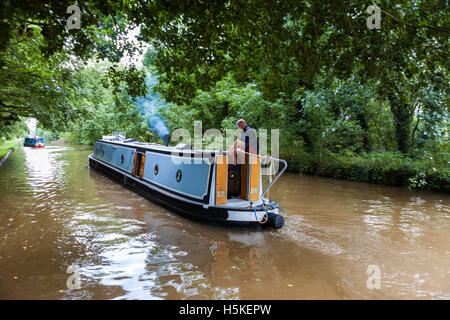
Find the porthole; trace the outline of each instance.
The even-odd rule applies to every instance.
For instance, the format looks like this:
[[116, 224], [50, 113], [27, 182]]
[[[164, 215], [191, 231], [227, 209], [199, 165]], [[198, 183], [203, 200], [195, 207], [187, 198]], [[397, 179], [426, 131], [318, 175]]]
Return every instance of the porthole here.
[[178, 169], [176, 173], [176, 181], [179, 182], [181, 181], [182, 177], [182, 173], [181, 169]]
[[157, 163], [154, 168], [154, 175], [156, 176], [157, 175], [159, 170], [158, 165]]
[[121, 158], [121, 164], [123, 164], [124, 160], [124, 156], [122, 153]]

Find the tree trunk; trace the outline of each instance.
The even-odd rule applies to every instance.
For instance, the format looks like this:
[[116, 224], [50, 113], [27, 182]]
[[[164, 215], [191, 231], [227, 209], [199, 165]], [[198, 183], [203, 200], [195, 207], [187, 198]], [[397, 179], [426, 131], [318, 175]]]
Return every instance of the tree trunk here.
[[413, 115], [410, 108], [408, 104], [402, 101], [397, 97], [393, 94], [389, 94], [389, 98], [391, 106], [391, 112], [393, 112], [396, 135], [397, 146], [398, 150], [405, 154], [409, 153], [411, 148], [411, 130]]
[[368, 122], [363, 112], [357, 112], [357, 119], [360, 125], [363, 130], [364, 134], [363, 135], [364, 151], [369, 152], [371, 151], [371, 146], [369, 138], [369, 127]]

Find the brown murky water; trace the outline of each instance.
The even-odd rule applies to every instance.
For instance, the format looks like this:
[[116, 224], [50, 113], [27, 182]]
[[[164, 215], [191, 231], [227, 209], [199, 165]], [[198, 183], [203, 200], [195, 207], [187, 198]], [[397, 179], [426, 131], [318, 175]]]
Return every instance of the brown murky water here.
[[[408, 298], [450, 299], [450, 198], [447, 194], [410, 192], [402, 189], [313, 177], [283, 176], [272, 189], [270, 194], [288, 214], [285, 227], [278, 231], [268, 229], [252, 230], [209, 225], [191, 221], [167, 211], [87, 167], [87, 157], [92, 149], [78, 146], [49, 146], [44, 149], [18, 148], [0, 170], [0, 299], [301, 299], [404, 299]], [[68, 266], [79, 267], [80, 289], [68, 289], [67, 280], [74, 275]], [[374, 276], [370, 264], [380, 272], [379, 290], [376, 280], [369, 278], [369, 285], [376, 284], [374, 289], [368, 289], [368, 278]]]

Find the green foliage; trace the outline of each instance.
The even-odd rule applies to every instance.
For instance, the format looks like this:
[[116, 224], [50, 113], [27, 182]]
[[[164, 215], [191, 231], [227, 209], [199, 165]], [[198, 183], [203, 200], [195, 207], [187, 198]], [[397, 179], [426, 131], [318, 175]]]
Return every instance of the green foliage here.
[[[126, 1], [122, 4], [112, 1], [101, 1], [93, 0], [81, 1], [61, 0], [57, 1], [49, 0], [40, 1], [30, 0], [23, 0], [19, 1], [1, 1], [0, 6], [0, 26], [2, 30], [0, 41], [0, 50], [4, 50], [9, 44], [11, 39], [18, 34], [32, 38], [37, 35], [42, 37], [41, 49], [46, 58], [68, 49], [79, 58], [85, 59], [97, 55], [102, 59], [106, 58], [113, 62], [118, 62], [124, 55], [139, 51], [138, 47], [128, 41], [127, 36], [128, 31], [135, 26], [132, 22], [131, 16], [126, 20], [124, 8], [131, 9], [132, 2]], [[81, 12], [81, 29], [69, 29], [66, 25], [68, 17], [67, 10], [70, 5], [79, 5]], [[29, 28], [36, 28], [30, 32]]]
[[389, 185], [402, 186], [411, 189], [421, 189], [445, 192], [450, 192], [450, 171], [449, 167], [437, 169], [425, 161], [409, 159], [400, 153], [383, 152], [385, 153], [378, 153], [364, 154], [357, 156], [327, 154], [317, 167], [314, 168], [314, 173], [318, 175], [349, 180]]
[[[186, 104], [197, 98], [197, 90], [207, 91], [230, 73], [239, 83], [258, 83], [258, 89], [267, 101], [289, 100], [293, 94], [314, 88], [314, 81], [326, 72], [328, 85], [336, 79], [347, 80], [355, 75], [366, 88], [375, 89], [379, 98], [388, 102], [391, 113], [396, 150], [407, 154], [411, 151], [415, 101], [419, 88], [429, 86], [440, 93], [447, 88], [448, 44], [449, 21], [446, 1], [398, 1], [394, 3], [387, 1], [376, 2], [382, 11], [382, 27], [378, 30], [370, 30], [366, 25], [368, 14], [364, 11], [368, 8], [359, 1], [312, 1], [287, 0], [270, 2], [259, 0], [252, 1], [194, 2], [179, 4], [156, 1], [142, 4], [143, 15], [136, 19], [143, 24], [142, 35], [144, 39], [152, 39], [156, 52], [152, 57], [160, 76], [159, 90], [169, 100], [181, 104]], [[359, 116], [357, 120], [364, 131], [364, 146], [368, 152], [372, 146], [368, 123], [372, 120], [364, 116], [362, 110], [353, 110]], [[310, 135], [319, 134], [320, 129], [314, 127], [300, 133]], [[319, 144], [319, 150], [323, 145], [321, 139], [315, 139]], [[313, 141], [305, 141], [309, 146]], [[393, 146], [390, 140], [386, 145]]]
[[270, 129], [280, 129], [280, 135], [288, 137], [286, 129], [288, 128], [283, 125], [287, 122], [285, 110], [286, 106], [279, 100], [275, 102], [270, 102], [264, 99], [255, 84], [249, 84], [243, 87], [236, 82], [230, 74], [226, 79], [218, 82], [215, 87], [208, 91], [198, 91], [191, 103], [180, 105], [172, 104], [168, 107], [160, 109], [161, 115], [167, 120], [167, 124], [172, 131], [178, 128], [183, 128], [188, 130], [193, 137], [194, 125], [194, 121], [201, 121], [203, 132], [212, 128], [222, 130], [224, 133], [226, 129], [236, 129], [236, 121], [241, 118], [244, 118], [250, 126], [259, 129], [267, 129], [270, 134]]
[[46, 143], [56, 140], [58, 140], [60, 137], [60, 132], [56, 131], [49, 131], [45, 129], [41, 128], [37, 128], [36, 131], [36, 136], [42, 137]]
[[7, 126], [0, 126], [0, 143], [1, 143], [7, 140], [11, 140], [16, 138], [21, 137], [27, 133], [28, 132], [28, 128], [24, 122], [19, 121]]
[[[161, 110], [161, 114], [167, 118], [170, 129], [185, 128], [193, 131], [193, 120], [202, 120], [203, 131], [210, 128], [226, 129], [235, 127], [235, 123], [238, 118], [245, 118], [249, 125], [257, 129], [266, 128], [280, 128], [280, 155], [288, 161], [290, 171], [301, 173], [308, 173], [357, 181], [401, 186], [413, 189], [421, 189], [448, 192], [448, 167], [449, 151], [444, 128], [448, 128], [448, 119], [443, 119], [434, 139], [425, 139], [433, 148], [418, 148], [421, 152], [415, 155], [407, 155], [397, 152], [397, 141], [395, 135], [395, 119], [388, 102], [379, 97], [376, 85], [364, 86], [355, 77], [342, 81], [337, 80], [326, 85], [325, 79], [318, 79], [311, 90], [298, 90], [291, 99], [279, 100], [274, 103], [264, 99], [257, 86], [252, 84], [243, 87], [236, 82], [230, 73], [227, 78], [217, 83], [215, 87], [207, 91], [199, 91], [190, 104], [174, 105]], [[428, 120], [423, 115], [419, 123], [426, 126]], [[422, 134], [420, 130], [415, 130], [416, 137]]]
[[93, 65], [80, 70], [78, 76], [75, 80], [77, 89], [76, 95], [72, 102], [76, 109], [84, 109], [89, 116], [81, 118], [83, 119], [72, 122], [68, 131], [61, 134], [72, 143], [77, 143], [92, 144], [103, 135], [110, 134], [115, 131], [126, 132], [128, 136], [143, 140], [148, 141], [150, 137], [148, 124], [139, 113], [135, 106], [126, 89], [127, 84], [123, 82], [119, 83], [115, 86], [105, 86], [103, 79], [103, 75], [111, 70], [110, 63], [105, 63]]
[[345, 150], [352, 152], [357, 152], [363, 150], [364, 148], [363, 140], [364, 132], [358, 123], [354, 120], [347, 120], [339, 119], [332, 122], [330, 126], [325, 129], [323, 138], [324, 142], [324, 147], [328, 150], [334, 153], [339, 153]]
[[4, 140], [0, 139], [0, 159], [4, 157], [11, 149], [15, 148], [20, 141], [19, 139], [14, 139]]
[[72, 80], [74, 76], [73, 66], [69, 66], [70, 58], [66, 55], [55, 55], [47, 59], [43, 57], [39, 47], [43, 40], [36, 36], [34, 38], [20, 37], [14, 38], [0, 56], [3, 65], [0, 69], [0, 131], [5, 128], [27, 117], [33, 117], [39, 120], [42, 125], [48, 128], [62, 128], [70, 121], [83, 114], [83, 109], [75, 110], [70, 102], [70, 98], [73, 94], [74, 84]]
[[79, 70], [84, 68], [82, 64], [92, 58], [110, 60], [108, 72], [102, 72], [104, 85], [111, 86], [114, 94], [125, 89], [132, 97], [145, 95], [144, 73], [132, 65], [125, 68], [120, 66], [119, 62], [123, 57], [140, 51], [140, 47], [131, 42], [128, 37], [129, 31], [135, 26], [120, 13], [120, 6], [100, 1], [78, 2], [81, 7], [81, 29], [67, 29], [66, 24], [68, 17], [67, 8], [75, 3], [71, 1], [44, 1], [24, 0], [22, 1], [3, 1], [0, 5], [0, 26], [2, 30], [0, 41], [0, 133], [8, 127], [29, 117], [38, 119], [41, 127], [51, 130], [69, 130], [68, 125], [91, 115], [84, 105], [76, 102], [79, 97]]
[[[309, 151], [320, 156], [325, 149], [337, 153], [346, 150], [353, 152], [370, 151], [374, 149], [382, 149], [386, 146], [380, 145], [381, 142], [389, 141], [389, 126], [386, 127], [392, 117], [389, 111], [383, 110], [383, 105], [375, 100], [377, 96], [374, 86], [362, 86], [357, 78], [353, 77], [345, 81], [335, 80], [327, 85], [326, 79], [320, 79], [316, 82], [311, 90], [297, 90], [293, 96], [293, 102], [297, 105], [298, 115], [297, 127], [307, 145]], [[382, 136], [381, 141], [377, 141], [374, 137]], [[380, 120], [384, 122], [384, 127], [380, 128]]]
[[[70, 31], [65, 24], [68, 17], [66, 10], [72, 1], [23, 1], [2, 1], [0, 8], [0, 139], [11, 139], [27, 132], [22, 122], [29, 117], [38, 118], [42, 132], [52, 138], [64, 136], [71, 142], [92, 143], [102, 135], [125, 130], [128, 135], [146, 141], [158, 139], [149, 132], [164, 121], [170, 129], [185, 128], [192, 131], [194, 120], [202, 120], [203, 130], [235, 128], [236, 119], [243, 118], [255, 129], [280, 129], [280, 149], [291, 170], [360, 181], [398, 185], [413, 188], [448, 191], [449, 181], [448, 37], [449, 25], [447, 1], [402, 0], [393, 2], [383, 0], [376, 3], [382, 10], [382, 29], [372, 31], [366, 27], [366, 5], [359, 1], [257, 0], [233, 1], [126, 1], [98, 0], [78, 1], [82, 11], [82, 29]], [[141, 31], [138, 38], [152, 45], [144, 59], [144, 69], [118, 63], [122, 58], [142, 50], [128, 39], [128, 32], [139, 25]], [[105, 62], [95, 64], [94, 58]]]

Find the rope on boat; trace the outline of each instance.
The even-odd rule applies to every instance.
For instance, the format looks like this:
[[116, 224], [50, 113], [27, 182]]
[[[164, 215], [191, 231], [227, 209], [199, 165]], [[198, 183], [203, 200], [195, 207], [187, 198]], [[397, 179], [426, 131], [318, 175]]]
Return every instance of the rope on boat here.
[[283, 209], [277, 204], [279, 203], [272, 200], [273, 202], [270, 204], [272, 207], [280, 209], [283, 213], [285, 215], [287, 215]]
[[256, 221], [261, 224], [265, 224], [268, 220], [268, 214], [265, 210], [264, 213], [265, 211], [263, 218], [264, 219], [260, 221], [257, 216], [256, 212], [256, 208], [254, 208], [254, 212], [255, 218]]
[[[274, 209], [280, 209], [283, 214], [286, 215], [285, 211], [279, 206], [277, 202], [272, 202], [269, 204], [264, 204], [266, 203], [261, 204], [254, 208], [254, 213], [256, 221], [262, 224], [266, 223], [268, 219], [268, 214], [272, 213], [276, 213]], [[256, 213], [256, 208], [258, 208], [258, 207], [262, 209], [263, 212], [264, 210], [264, 219], [261, 221], [259, 221], [259, 220]], [[267, 205], [271, 206], [271, 209], [270, 209], [266, 207]]]

